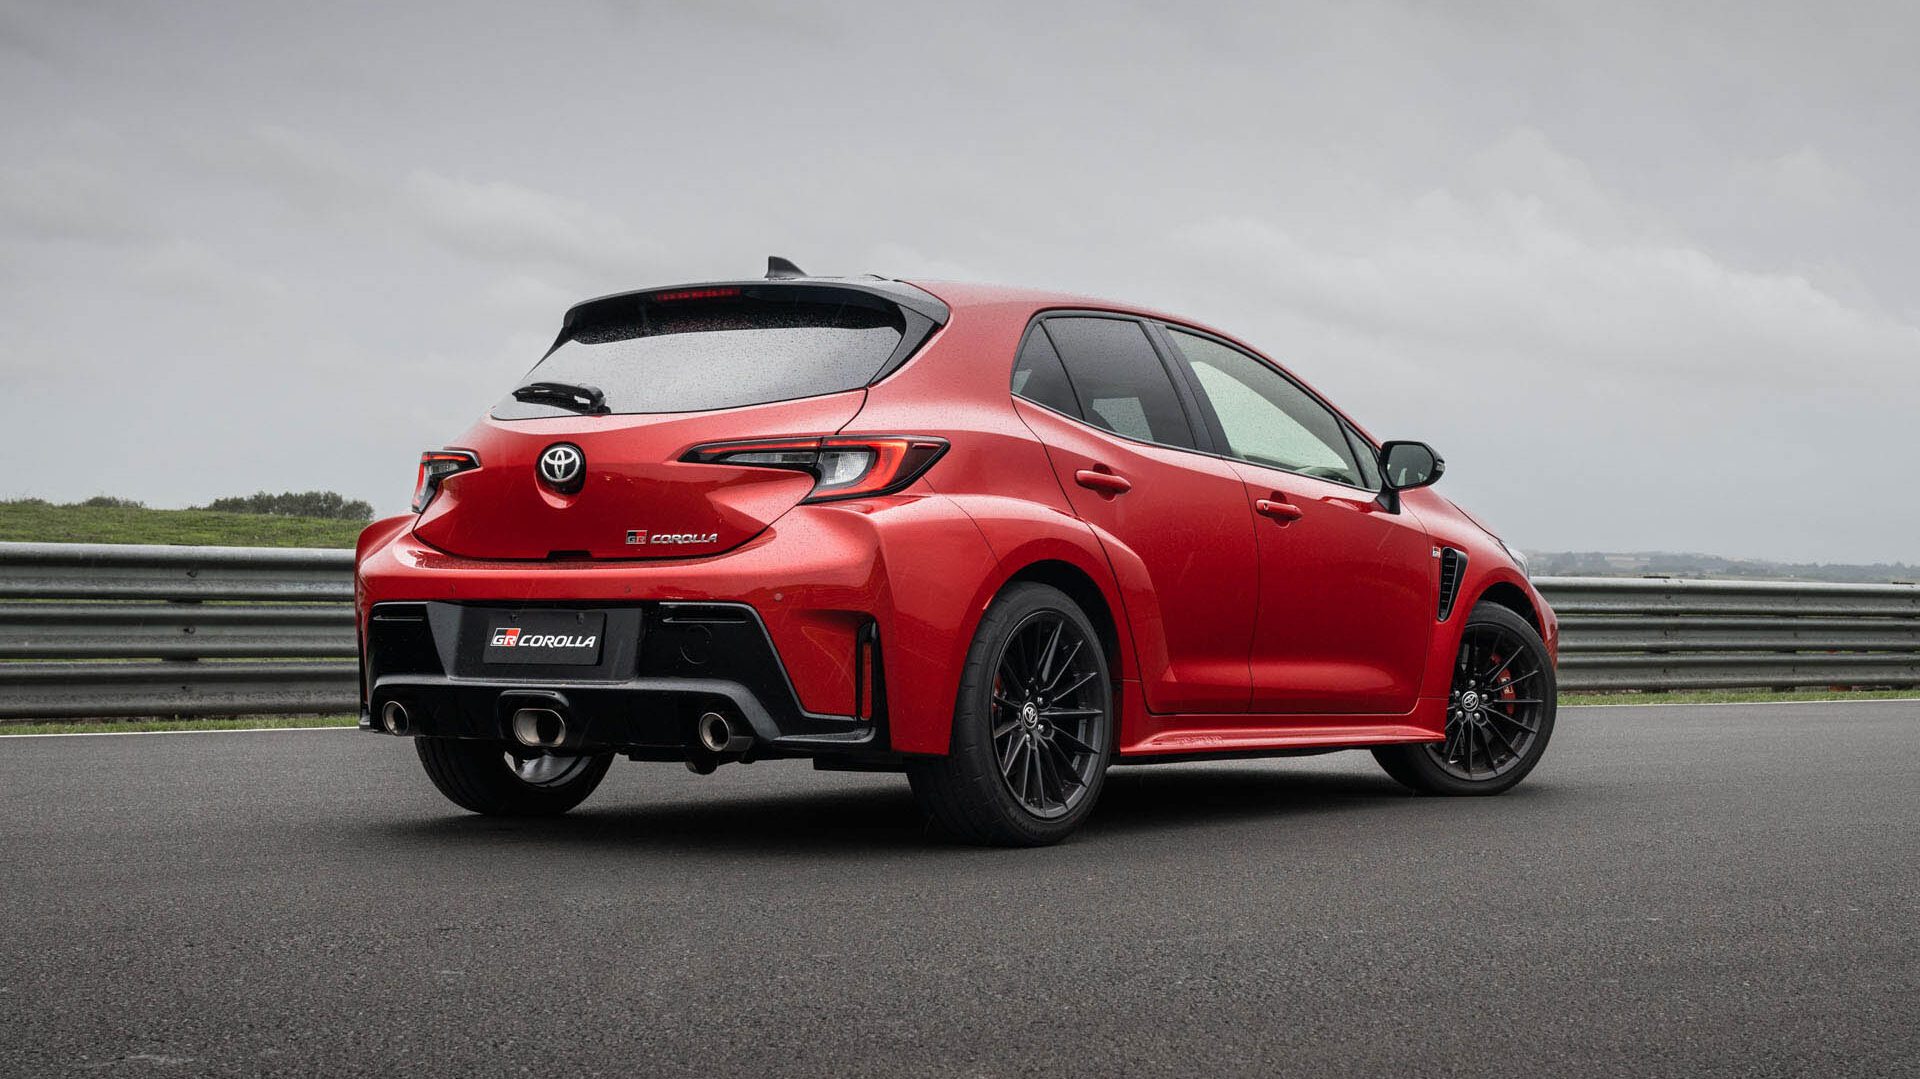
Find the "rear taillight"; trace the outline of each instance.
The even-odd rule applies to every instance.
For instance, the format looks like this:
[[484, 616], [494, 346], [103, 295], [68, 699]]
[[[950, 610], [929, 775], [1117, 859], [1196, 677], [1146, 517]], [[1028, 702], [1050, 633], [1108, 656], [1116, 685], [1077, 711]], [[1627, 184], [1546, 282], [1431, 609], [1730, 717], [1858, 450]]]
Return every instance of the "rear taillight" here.
[[447, 476], [479, 467], [478, 456], [468, 451], [456, 450], [438, 450], [423, 453], [420, 458], [412, 504], [413, 513], [423, 512], [436, 494], [440, 484]]
[[804, 502], [816, 502], [893, 493], [906, 487], [926, 471], [949, 447], [946, 440], [929, 436], [829, 436], [707, 444], [690, 450], [681, 460], [704, 463], [784, 469], [809, 473], [815, 478], [815, 486]]

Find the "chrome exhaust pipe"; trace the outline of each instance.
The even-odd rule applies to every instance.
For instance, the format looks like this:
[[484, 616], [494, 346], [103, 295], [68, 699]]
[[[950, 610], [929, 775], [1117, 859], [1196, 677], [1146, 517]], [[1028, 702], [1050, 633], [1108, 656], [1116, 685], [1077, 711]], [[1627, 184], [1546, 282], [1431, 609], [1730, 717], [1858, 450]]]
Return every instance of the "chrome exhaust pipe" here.
[[410, 729], [410, 716], [405, 706], [394, 700], [390, 700], [382, 706], [380, 717], [381, 726], [388, 733], [394, 735], [406, 735]]
[[553, 748], [562, 744], [566, 738], [567, 726], [564, 717], [556, 710], [544, 708], [523, 708], [514, 712], [512, 718], [512, 730], [517, 741], [526, 746], [534, 748]]
[[751, 748], [754, 742], [750, 730], [743, 725], [737, 726], [725, 716], [717, 712], [707, 712], [700, 716], [696, 725], [697, 737], [701, 746], [712, 753], [741, 753]]

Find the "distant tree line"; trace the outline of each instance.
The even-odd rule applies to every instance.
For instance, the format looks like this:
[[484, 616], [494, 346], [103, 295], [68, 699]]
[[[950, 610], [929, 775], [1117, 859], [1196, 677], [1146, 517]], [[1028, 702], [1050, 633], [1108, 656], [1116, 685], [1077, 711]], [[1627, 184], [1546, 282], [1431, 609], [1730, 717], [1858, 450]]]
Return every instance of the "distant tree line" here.
[[[334, 491], [283, 492], [278, 494], [261, 491], [250, 495], [218, 498], [203, 506], [188, 507], [192, 509], [221, 512], [331, 519], [366, 522], [373, 518], [373, 507], [366, 501], [348, 499]], [[97, 495], [78, 502], [63, 504], [75, 507], [120, 509], [146, 509], [142, 501], [105, 495]], [[11, 504], [34, 505], [54, 505], [43, 498], [11, 499]]]
[[374, 509], [367, 501], [349, 500], [335, 491], [284, 492], [277, 494], [262, 491], [251, 495], [216, 499], [201, 508], [212, 511], [364, 521], [371, 521]]
[[1586, 551], [1582, 552], [1528, 552], [1531, 572], [1538, 576], [1648, 576], [1737, 578], [1845, 582], [1912, 582], [1920, 579], [1920, 566], [1901, 562], [1864, 564], [1824, 563], [1790, 563], [1751, 559], [1738, 559], [1699, 553]]

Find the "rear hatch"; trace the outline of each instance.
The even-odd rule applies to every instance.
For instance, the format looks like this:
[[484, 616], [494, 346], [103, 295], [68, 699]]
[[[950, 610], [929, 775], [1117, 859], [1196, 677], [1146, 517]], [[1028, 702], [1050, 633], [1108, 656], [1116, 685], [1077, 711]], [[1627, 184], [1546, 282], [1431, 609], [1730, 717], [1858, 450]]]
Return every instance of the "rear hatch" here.
[[570, 311], [557, 343], [508, 396], [454, 445], [477, 456], [479, 466], [446, 477], [414, 526], [419, 539], [450, 554], [481, 559], [645, 559], [697, 557], [722, 552], [749, 541], [813, 491], [814, 477], [802, 472], [683, 460], [691, 450], [710, 443], [835, 433], [859, 413], [868, 383], [897, 367], [944, 321], [944, 307], [893, 284], [754, 283], [679, 287], [594, 300]]

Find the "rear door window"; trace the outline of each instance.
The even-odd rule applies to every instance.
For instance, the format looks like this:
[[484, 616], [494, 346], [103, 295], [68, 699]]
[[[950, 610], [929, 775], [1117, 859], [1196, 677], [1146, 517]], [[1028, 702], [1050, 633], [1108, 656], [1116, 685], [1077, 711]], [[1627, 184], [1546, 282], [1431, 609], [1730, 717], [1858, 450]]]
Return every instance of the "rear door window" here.
[[1130, 319], [1076, 316], [1046, 318], [1042, 325], [1065, 368], [1082, 418], [1089, 423], [1128, 438], [1187, 449], [1196, 448], [1195, 438], [1170, 377], [1141, 324]]
[[[519, 384], [550, 382], [597, 387], [612, 413], [669, 413], [714, 410], [823, 395], [865, 387], [900, 346], [906, 329], [899, 309], [882, 299], [852, 292], [821, 289], [715, 289], [680, 290], [694, 295], [681, 299], [672, 292], [610, 301], [581, 310], [563, 340], [524, 377]], [[518, 419], [565, 415], [569, 411], [550, 404], [515, 400], [511, 395], [492, 410], [497, 419]]]

